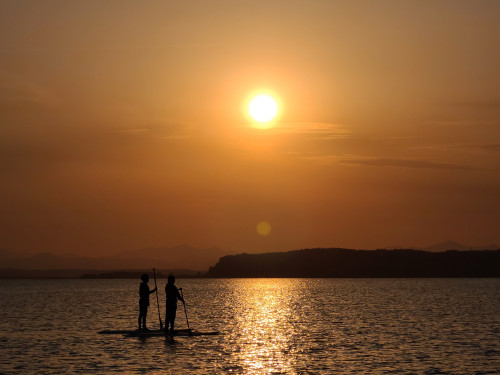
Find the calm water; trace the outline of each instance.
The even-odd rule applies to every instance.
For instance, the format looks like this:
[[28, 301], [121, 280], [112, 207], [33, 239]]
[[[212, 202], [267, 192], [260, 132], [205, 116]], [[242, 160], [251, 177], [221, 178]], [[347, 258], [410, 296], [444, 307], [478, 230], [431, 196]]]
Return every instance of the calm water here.
[[[180, 337], [170, 342], [161, 337], [145, 339], [98, 335], [97, 331], [105, 329], [136, 329], [139, 280], [0, 280], [1, 315], [0, 328], [0, 373], [114, 373], [211, 374], [224, 373], [255, 374], [498, 374], [500, 370], [500, 279], [264, 279], [180, 280], [176, 284], [184, 290], [191, 327], [201, 330], [220, 330], [220, 336]], [[150, 328], [159, 327], [156, 300], [152, 297], [148, 320]], [[178, 309], [177, 328], [186, 327], [184, 312]]]

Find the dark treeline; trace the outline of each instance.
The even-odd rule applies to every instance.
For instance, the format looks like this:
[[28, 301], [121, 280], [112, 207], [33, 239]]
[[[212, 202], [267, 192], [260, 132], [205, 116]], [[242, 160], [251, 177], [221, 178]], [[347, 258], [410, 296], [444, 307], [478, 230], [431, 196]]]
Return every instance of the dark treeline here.
[[216, 265], [210, 268], [207, 277], [320, 277], [349, 278], [366, 277], [370, 278], [395, 277], [500, 277], [500, 250], [449, 251], [443, 252], [429, 252], [417, 250], [355, 250], [334, 248], [336, 249], [306, 249], [279, 253], [249, 254], [241, 254], [222, 257]]

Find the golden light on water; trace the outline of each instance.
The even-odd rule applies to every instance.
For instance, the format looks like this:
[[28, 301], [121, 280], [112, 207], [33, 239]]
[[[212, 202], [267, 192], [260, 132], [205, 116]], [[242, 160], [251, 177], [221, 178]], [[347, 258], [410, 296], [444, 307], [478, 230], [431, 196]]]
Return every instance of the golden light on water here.
[[266, 236], [270, 234], [272, 228], [271, 227], [270, 223], [266, 221], [262, 221], [257, 224], [256, 229], [257, 233], [262, 236]]
[[236, 338], [236, 345], [240, 345], [240, 350], [235, 354], [244, 365], [245, 373], [251, 374], [274, 373], [295, 373], [294, 369], [299, 364], [300, 360], [297, 356], [293, 355], [295, 343], [299, 336], [299, 329], [295, 321], [301, 320], [300, 312], [293, 310], [293, 301], [295, 297], [303, 292], [300, 284], [295, 280], [271, 279], [258, 279], [254, 280], [241, 280], [237, 293], [238, 303], [236, 307], [238, 312], [235, 316], [235, 321], [237, 328], [236, 332], [243, 335]]

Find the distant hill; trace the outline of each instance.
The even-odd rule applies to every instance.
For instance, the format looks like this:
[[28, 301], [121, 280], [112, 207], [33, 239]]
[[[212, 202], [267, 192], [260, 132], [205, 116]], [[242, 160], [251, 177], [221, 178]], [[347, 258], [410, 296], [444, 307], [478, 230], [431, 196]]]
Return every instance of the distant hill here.
[[495, 250], [500, 249], [498, 245], [493, 244], [480, 246], [467, 246], [454, 241], [447, 241], [435, 244], [422, 249], [426, 251], [436, 252], [440, 252], [450, 250], [458, 250], [462, 251], [469, 250]]
[[[65, 279], [69, 278], [100, 279], [138, 279], [142, 273], [149, 273], [152, 278], [152, 267], [145, 267], [139, 268], [120, 270], [98, 270], [76, 269], [8, 269], [0, 268], [0, 279]], [[173, 274], [178, 278], [185, 278], [202, 277], [206, 273], [201, 271], [170, 269], [166, 270], [162, 269], [156, 269], [156, 275], [158, 279], [166, 279], [169, 274]]]
[[174, 269], [180, 269], [201, 270], [205, 271], [217, 262], [220, 257], [231, 254], [235, 254], [235, 252], [222, 249], [217, 247], [213, 247], [205, 249], [200, 249], [187, 245], [181, 245], [174, 247], [152, 247], [129, 251], [123, 251], [115, 254], [109, 259], [146, 259], [155, 260], [159, 267]]
[[220, 257], [235, 253], [218, 248], [199, 249], [185, 245], [171, 247], [146, 248], [130, 251], [119, 252], [110, 256], [94, 257], [86, 257], [73, 254], [56, 255], [48, 252], [44, 252], [33, 255], [20, 254], [0, 248], [0, 268], [4, 269], [33, 270], [107, 270], [148, 269], [152, 267], [170, 270], [175, 269], [180, 269], [198, 271], [206, 271], [209, 267], [217, 262]]
[[500, 250], [428, 252], [420, 250], [403, 249], [399, 250], [355, 250], [334, 248], [336, 249], [308, 249], [277, 253], [251, 254], [242, 254], [222, 257], [217, 264], [209, 269], [207, 277], [500, 277]]
[[[471, 246], [465, 245], [455, 241], [450, 240], [423, 247], [409, 247], [412, 249], [417, 250], [421, 250], [433, 252], [441, 252], [451, 250], [457, 250], [461, 251], [470, 250], [495, 250], [500, 249], [500, 246], [493, 244], [477, 246]], [[397, 249], [408, 248], [408, 247], [397, 246], [391, 245], [384, 248], [393, 250]]]
[[[122, 270], [124, 271], [112, 271], [106, 272], [88, 273], [84, 273], [80, 278], [87, 279], [140, 279], [140, 276], [145, 272], [151, 274], [151, 270], [144, 270], [140, 271], [136, 270], [130, 271]], [[202, 271], [182, 270], [156, 270], [156, 277], [159, 279], [166, 279], [171, 274], [175, 275], [177, 279], [178, 278], [185, 278], [202, 277]]]

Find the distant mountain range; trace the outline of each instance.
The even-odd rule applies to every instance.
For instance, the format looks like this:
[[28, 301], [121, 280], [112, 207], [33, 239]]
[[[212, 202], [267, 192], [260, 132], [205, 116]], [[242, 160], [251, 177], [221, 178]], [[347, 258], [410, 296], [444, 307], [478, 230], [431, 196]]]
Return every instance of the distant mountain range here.
[[457, 250], [461, 251], [472, 250], [493, 250], [500, 249], [500, 246], [494, 244], [479, 246], [467, 246], [454, 241], [449, 240], [449, 241], [442, 242], [440, 243], [423, 248], [422, 250], [434, 252], [440, 252], [450, 250]]
[[166, 270], [181, 269], [200, 271], [205, 271], [217, 262], [220, 257], [236, 253], [215, 247], [204, 249], [200, 249], [185, 245], [173, 247], [167, 247], [147, 248], [129, 251], [122, 251], [109, 256], [95, 257], [86, 257], [73, 254], [56, 255], [48, 252], [44, 252], [33, 255], [20, 254], [0, 248], [0, 269], [49, 270], [68, 270], [72, 269], [85, 270], [126, 270], [149, 269], [153, 267]]
[[410, 248], [416, 250], [421, 250], [433, 252], [441, 252], [451, 250], [467, 251], [468, 250], [493, 250], [500, 249], [500, 246], [493, 244], [478, 246], [470, 246], [464, 245], [455, 241], [449, 240], [435, 244], [425, 247], [409, 247], [397, 246], [391, 245], [393, 246], [388, 246], [384, 249], [390, 250], [401, 249], [406, 249]]

